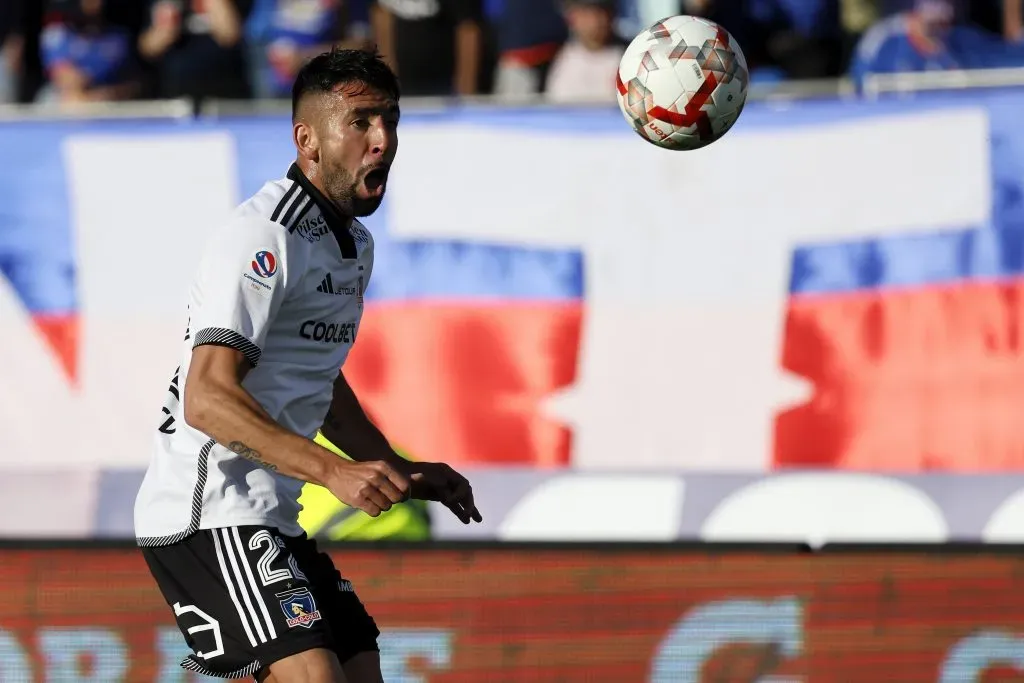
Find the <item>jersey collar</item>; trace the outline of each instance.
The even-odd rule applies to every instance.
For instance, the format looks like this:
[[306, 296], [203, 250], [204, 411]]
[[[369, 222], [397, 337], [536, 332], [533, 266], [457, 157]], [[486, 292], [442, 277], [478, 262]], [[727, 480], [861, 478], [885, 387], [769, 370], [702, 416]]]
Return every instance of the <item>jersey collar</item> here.
[[348, 228], [350, 221], [344, 218], [337, 210], [333, 203], [314, 186], [294, 162], [288, 170], [287, 177], [299, 185], [304, 192], [309, 195], [323, 216], [338, 244], [344, 259], [355, 259], [358, 255], [354, 240]]

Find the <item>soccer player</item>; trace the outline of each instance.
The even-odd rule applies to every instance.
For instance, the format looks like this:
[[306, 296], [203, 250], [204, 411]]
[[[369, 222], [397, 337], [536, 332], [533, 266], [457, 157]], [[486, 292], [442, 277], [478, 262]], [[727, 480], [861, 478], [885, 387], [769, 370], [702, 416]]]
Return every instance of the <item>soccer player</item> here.
[[[262, 683], [377, 683], [382, 682], [375, 624], [347, 581], [298, 525], [298, 499], [304, 482], [316, 482], [347, 504], [375, 516], [408, 498], [441, 501], [465, 523], [481, 521], [468, 481], [444, 463], [410, 463], [397, 455], [366, 415], [340, 370], [358, 333], [364, 293], [373, 265], [373, 237], [355, 218], [371, 214], [380, 205], [397, 147], [399, 85], [378, 54], [336, 49], [313, 59], [298, 73], [293, 90], [293, 139], [298, 155], [285, 178], [270, 182], [235, 211], [207, 245], [189, 294], [189, 321], [181, 349], [181, 365], [169, 388], [151, 460], [135, 504], [136, 540], [193, 653], [181, 663], [186, 669], [224, 678], [252, 675]], [[311, 440], [320, 427], [352, 460], [339, 457]]]

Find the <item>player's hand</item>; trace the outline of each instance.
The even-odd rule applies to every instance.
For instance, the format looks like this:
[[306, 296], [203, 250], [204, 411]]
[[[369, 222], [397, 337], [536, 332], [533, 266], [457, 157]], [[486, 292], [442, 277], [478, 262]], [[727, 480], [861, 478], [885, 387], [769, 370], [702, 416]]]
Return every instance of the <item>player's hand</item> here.
[[410, 463], [412, 490], [412, 497], [422, 500], [430, 500], [440, 502], [450, 509], [465, 525], [473, 521], [482, 522], [482, 516], [475, 506], [471, 484], [463, 476], [444, 463]]
[[411, 490], [411, 483], [409, 479], [384, 461], [354, 462], [339, 459], [334, 470], [325, 482], [325, 487], [342, 502], [354, 508], [360, 509], [373, 518], [388, 510], [395, 504], [408, 498]]

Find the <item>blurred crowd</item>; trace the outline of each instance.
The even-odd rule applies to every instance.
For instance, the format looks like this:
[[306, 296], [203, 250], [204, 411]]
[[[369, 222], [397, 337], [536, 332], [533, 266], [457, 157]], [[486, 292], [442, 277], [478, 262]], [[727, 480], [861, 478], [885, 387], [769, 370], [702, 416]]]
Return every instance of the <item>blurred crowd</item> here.
[[640, 29], [665, 16], [683, 13], [706, 16], [724, 25], [742, 45], [756, 82], [848, 76], [860, 80], [870, 73], [1012, 66], [1024, 66], [1021, 0], [594, 0], [0, 0], [0, 102], [72, 102], [171, 98], [236, 99], [288, 97], [292, 77], [304, 60], [332, 45], [378, 47], [399, 74], [406, 96], [495, 94], [514, 96], [542, 94], [555, 101], [599, 101], [612, 97], [611, 79], [625, 44]]

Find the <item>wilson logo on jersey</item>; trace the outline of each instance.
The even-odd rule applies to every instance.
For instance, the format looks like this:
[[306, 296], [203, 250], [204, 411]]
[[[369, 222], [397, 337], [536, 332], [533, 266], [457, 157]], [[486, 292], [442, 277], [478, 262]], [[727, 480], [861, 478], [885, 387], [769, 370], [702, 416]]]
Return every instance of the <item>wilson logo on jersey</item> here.
[[251, 263], [252, 271], [258, 276], [262, 278], [267, 278], [271, 277], [276, 273], [277, 267], [277, 263], [275, 255], [269, 251], [258, 251]]

